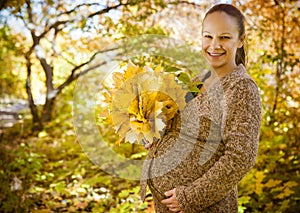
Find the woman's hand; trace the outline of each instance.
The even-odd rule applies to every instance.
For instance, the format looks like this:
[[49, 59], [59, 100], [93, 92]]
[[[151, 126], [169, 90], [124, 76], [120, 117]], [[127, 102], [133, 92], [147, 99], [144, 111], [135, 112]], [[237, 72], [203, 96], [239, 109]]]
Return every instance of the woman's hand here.
[[144, 139], [142, 139], [142, 144], [144, 145], [145, 149], [149, 150], [152, 146], [153, 144], [154, 143], [151, 144], [148, 140]]
[[168, 198], [161, 201], [161, 202], [167, 206], [171, 211], [176, 212], [183, 213], [183, 212], [180, 207], [178, 201], [176, 197], [176, 188], [173, 189], [166, 192], [165, 193], [166, 196], [170, 198]]

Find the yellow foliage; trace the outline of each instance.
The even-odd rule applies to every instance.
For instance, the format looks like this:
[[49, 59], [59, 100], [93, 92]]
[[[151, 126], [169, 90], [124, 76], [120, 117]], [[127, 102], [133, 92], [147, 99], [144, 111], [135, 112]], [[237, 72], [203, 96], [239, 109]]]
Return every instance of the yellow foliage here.
[[255, 189], [255, 193], [259, 195], [261, 194], [264, 186], [262, 182], [265, 176], [264, 172], [258, 171], [257, 171], [255, 175], [256, 180]]
[[283, 187], [278, 187], [282, 190], [279, 191], [283, 191], [281, 193], [276, 196], [276, 198], [281, 199], [283, 199], [290, 196], [290, 195], [294, 193], [294, 191], [290, 189], [299, 185], [298, 184], [298, 183], [294, 181], [289, 181], [285, 183]]
[[139, 66], [135, 66], [133, 63], [129, 62], [129, 63], [126, 70], [125, 69], [124, 78], [122, 79], [126, 80], [130, 78], [135, 76], [135, 75], [144, 71], [146, 70], [140, 68]]
[[265, 210], [271, 211], [273, 207], [273, 202], [269, 202], [271, 203], [267, 203], [266, 206]]
[[278, 186], [280, 184], [281, 184], [282, 181], [280, 180], [269, 179], [268, 181], [264, 186], [268, 188], [272, 188]]
[[289, 188], [285, 188], [282, 193], [278, 194], [276, 197], [276, 198], [283, 199], [286, 197], [288, 197], [295, 192]]
[[294, 181], [289, 181], [285, 183], [284, 186], [287, 187], [291, 188], [294, 187], [298, 186], [298, 183]]
[[121, 87], [123, 83], [123, 74], [119, 72], [114, 72], [112, 77], [114, 82], [114, 86], [117, 88]]
[[118, 72], [113, 73], [113, 87], [107, 92], [103, 94], [105, 102], [109, 104], [108, 109], [101, 114], [104, 115], [108, 112], [106, 115], [107, 122], [112, 125], [116, 132], [120, 137], [119, 144], [120, 142], [141, 143], [143, 139], [151, 143], [156, 139], [160, 139], [162, 133], [169, 124], [170, 120], [176, 116], [185, 106], [185, 97], [186, 91], [175, 81], [175, 77], [171, 74], [164, 73], [161, 66], [157, 66], [154, 70], [152, 68], [148, 67], [141, 68], [130, 62], [127, 67], [124, 73]]
[[258, 171], [255, 173], [255, 177], [257, 180], [257, 182], [262, 182], [262, 180], [263, 180], [265, 176], [264, 172], [260, 171]]

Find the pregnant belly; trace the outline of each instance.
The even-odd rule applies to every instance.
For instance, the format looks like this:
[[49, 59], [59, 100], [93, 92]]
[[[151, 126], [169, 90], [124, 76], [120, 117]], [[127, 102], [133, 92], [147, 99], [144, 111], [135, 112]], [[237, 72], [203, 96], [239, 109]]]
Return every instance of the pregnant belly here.
[[219, 152], [214, 153], [210, 159], [206, 163], [201, 163], [201, 156], [211, 150], [205, 150], [205, 143], [200, 141], [193, 143], [179, 139], [175, 136], [168, 136], [163, 139], [155, 148], [150, 154], [148, 160], [149, 160], [148, 175], [149, 178], [148, 183], [153, 195], [159, 199], [163, 199], [163, 193], [167, 191], [182, 185], [187, 186], [207, 172], [213, 165], [218, 159], [222, 154]]

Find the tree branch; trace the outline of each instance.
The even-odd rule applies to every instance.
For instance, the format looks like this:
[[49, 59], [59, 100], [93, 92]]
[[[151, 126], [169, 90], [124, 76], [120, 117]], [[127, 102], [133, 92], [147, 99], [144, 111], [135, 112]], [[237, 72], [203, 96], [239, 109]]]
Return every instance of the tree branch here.
[[33, 23], [33, 19], [32, 12], [31, 4], [30, 0], [26, 0], [27, 10], [28, 15], [30, 23]]
[[177, 1], [171, 2], [168, 4], [179, 5], [177, 4], [182, 4], [191, 5], [196, 7], [200, 7], [203, 6], [194, 2], [187, 1], [181, 0], [183, 1]]
[[81, 76], [96, 68], [97, 67], [101, 66], [107, 63], [107, 61], [104, 61], [86, 69], [76, 74], [76, 71], [80, 69], [94, 60], [97, 55], [106, 52], [113, 51], [118, 49], [116, 46], [115, 48], [107, 49], [101, 51], [97, 51], [97, 52], [93, 54], [89, 60], [73, 68], [70, 75], [69, 76], [57, 89], [57, 93], [59, 94], [63, 89], [75, 80], [79, 78]]
[[51, 25], [51, 26], [38, 36], [39, 39], [43, 38], [51, 29], [55, 29], [56, 31], [56, 33], [61, 30], [63, 29], [61, 28], [62, 29], [58, 29], [59, 25], [61, 25], [69, 23], [75, 20], [76, 19], [70, 19], [72, 20], [62, 21], [57, 21]]
[[106, 8], [96, 12], [89, 15], [88, 16], [87, 18], [90, 18], [96, 15], [100, 15], [108, 12], [111, 10], [116, 9], [122, 6], [125, 6], [130, 4], [130, 1], [128, 1], [125, 3], [120, 2], [120, 3], [114, 6], [106, 7]]
[[278, 58], [281, 59], [276, 61], [276, 73], [275, 77], [276, 81], [275, 96], [273, 105], [272, 110], [273, 122], [276, 120], [275, 115], [275, 113], [277, 109], [278, 101], [280, 93], [280, 89], [282, 88], [282, 79], [281, 77], [284, 73], [284, 71], [286, 64], [284, 61], [285, 53], [285, 42], [286, 38], [285, 35], [286, 27], [286, 23], [285, 21], [286, 15], [283, 7], [275, 0], [279, 5], [280, 7], [280, 14], [282, 15], [281, 20], [282, 29], [281, 30], [281, 39], [279, 44], [276, 44], [276, 40], [273, 40], [274, 42]]
[[52, 92], [50, 91], [54, 90], [53, 81], [53, 69], [47, 62], [45, 58], [42, 58], [38, 57], [39, 60], [41, 65], [42, 65], [44, 72], [46, 76], [46, 84], [47, 92]]
[[0, 10], [1, 10], [6, 7], [6, 2], [7, 4], [8, 0], [2, 0], [0, 3]]
[[98, 3], [82, 3], [84, 4], [80, 4], [76, 6], [72, 9], [64, 12], [62, 12], [56, 16], [58, 16], [58, 17], [62, 15], [66, 15], [74, 12], [79, 8], [85, 6], [89, 6], [87, 7], [96, 5], [100, 6], [98, 5], [104, 6]]
[[57, 52], [55, 53], [59, 56], [69, 64], [75, 67], [77, 66], [75, 63], [68, 59], [66, 59], [68, 58], [64, 56], [63, 53], [59, 52], [58, 54]]
[[61, 91], [75, 80], [76, 80], [81, 76], [82, 76], [92, 70], [98, 67], [105, 65], [107, 62], [108, 61], [104, 61], [100, 63], [99, 63], [80, 72], [76, 74], [70, 75], [66, 81], [58, 87], [56, 91], [57, 91], [57, 94], [61, 93]]
[[[39, 39], [43, 38], [51, 29], [55, 29], [56, 31], [56, 33], [61, 30], [63, 29], [58, 29], [59, 25], [61, 25], [69, 23], [74, 21], [77, 19], [70, 19], [72, 20], [61, 21], [57, 21], [48, 27], [42, 34], [38, 36]], [[120, 3], [114, 6], [109, 6], [105, 8], [94, 13], [89, 14], [88, 16], [83, 19], [86, 19], [90, 18], [96, 15], [100, 15], [108, 12], [111, 10], [116, 9], [122, 6], [125, 6], [130, 4], [130, 1], [129, 1], [125, 3]], [[67, 14], [74, 12], [77, 8], [88, 5], [92, 6], [93, 5], [98, 5], [100, 4], [93, 3], [89, 4], [82, 4], [78, 5], [74, 8], [64, 13]], [[63, 13], [64, 14], [59, 14], [61, 15], [65, 14]]]

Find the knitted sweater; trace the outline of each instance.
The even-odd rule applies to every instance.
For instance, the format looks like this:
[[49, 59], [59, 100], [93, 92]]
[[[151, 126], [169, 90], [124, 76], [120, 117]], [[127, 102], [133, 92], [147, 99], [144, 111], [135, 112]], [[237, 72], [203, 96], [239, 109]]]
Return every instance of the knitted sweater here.
[[261, 103], [258, 89], [255, 83], [247, 73], [243, 65], [239, 65], [236, 69], [223, 77], [215, 84], [188, 102], [185, 108], [174, 120], [170, 129], [166, 131], [161, 140], [156, 143], [150, 148], [148, 156], [144, 163], [141, 181], [141, 192], [143, 200], [146, 186], [150, 188], [154, 200], [156, 213], [172, 213], [161, 201], [164, 197], [164, 192], [176, 188], [176, 196], [184, 213], [217, 213], [221, 212], [228, 213], [238, 212], [237, 193], [237, 186], [239, 182], [254, 165], [257, 153], [261, 118]]

